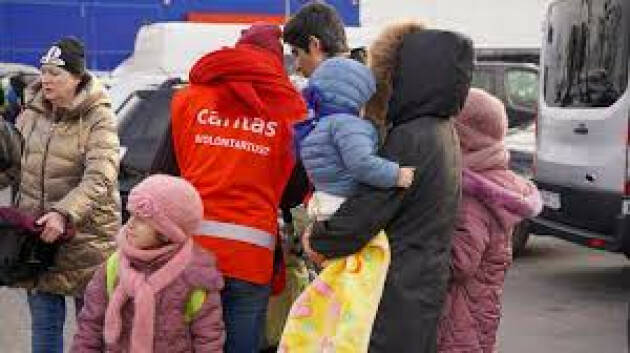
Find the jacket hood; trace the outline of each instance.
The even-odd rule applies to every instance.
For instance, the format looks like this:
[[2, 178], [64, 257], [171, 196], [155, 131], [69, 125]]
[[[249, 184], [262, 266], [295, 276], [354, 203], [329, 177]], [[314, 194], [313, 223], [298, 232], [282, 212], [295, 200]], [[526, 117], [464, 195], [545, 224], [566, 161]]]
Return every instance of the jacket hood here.
[[283, 94], [291, 96], [300, 96], [291, 84], [280, 61], [269, 51], [250, 45], [242, 44], [232, 48], [224, 48], [206, 55], [199, 60], [193, 67], [189, 75], [191, 84], [209, 85], [220, 83], [225, 83], [229, 85], [234, 93], [251, 107], [263, 114], [267, 111], [265, 104], [260, 97], [263, 92], [274, 94]]
[[475, 88], [471, 88], [463, 108], [456, 118], [456, 122], [455, 126], [459, 136], [462, 151], [466, 152], [479, 151], [494, 145], [498, 143], [502, 143], [506, 136], [508, 129], [508, 121], [506, 109], [503, 103], [496, 97], [480, 89]]
[[505, 228], [512, 227], [524, 219], [534, 217], [542, 211], [543, 204], [540, 194], [536, 187], [530, 182], [520, 177], [508, 170], [490, 170], [483, 172], [474, 172], [469, 169], [464, 169], [462, 177], [463, 192], [466, 195], [472, 196], [480, 201], [489, 209], [494, 213], [497, 218]]
[[432, 117], [449, 118], [457, 115], [464, 105], [472, 77], [474, 53], [472, 41], [462, 35], [452, 32], [436, 30], [426, 30], [419, 32], [407, 34], [404, 38], [399, 52], [399, 64], [393, 76], [393, 91], [388, 110], [387, 121], [396, 125], [415, 119], [425, 117]]
[[347, 108], [358, 111], [370, 98], [374, 93], [376, 89], [376, 85], [374, 77], [371, 71], [364, 65], [354, 60], [345, 58], [331, 58], [323, 62], [313, 73], [310, 78], [308, 86], [316, 88], [321, 95], [321, 103], [325, 108], [336, 109], [340, 109]]
[[[64, 109], [60, 112], [65, 119], [77, 119], [81, 116], [86, 114], [91, 110], [99, 106], [111, 107], [111, 101], [104, 87], [98, 79], [92, 75], [88, 73], [80, 84], [80, 89], [68, 109]], [[26, 89], [25, 98], [26, 96], [26, 109], [33, 109], [41, 113], [52, 112], [52, 105], [44, 98], [43, 93], [41, 80], [39, 79]]]

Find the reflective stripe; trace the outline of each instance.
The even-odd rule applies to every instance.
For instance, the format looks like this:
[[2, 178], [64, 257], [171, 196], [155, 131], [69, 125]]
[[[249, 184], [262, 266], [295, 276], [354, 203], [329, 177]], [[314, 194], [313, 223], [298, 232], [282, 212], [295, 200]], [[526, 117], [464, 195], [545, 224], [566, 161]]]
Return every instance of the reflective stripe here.
[[269, 249], [274, 251], [276, 239], [274, 235], [265, 231], [250, 227], [235, 224], [204, 220], [201, 223], [196, 234], [200, 236], [204, 236], [241, 241]]

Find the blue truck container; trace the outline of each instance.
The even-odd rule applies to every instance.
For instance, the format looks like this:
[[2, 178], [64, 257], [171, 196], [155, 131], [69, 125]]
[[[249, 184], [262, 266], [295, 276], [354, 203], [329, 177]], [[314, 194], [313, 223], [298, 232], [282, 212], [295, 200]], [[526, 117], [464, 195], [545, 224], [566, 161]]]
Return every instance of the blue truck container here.
[[[0, 0], [0, 62], [16, 62], [35, 65], [49, 44], [63, 36], [73, 35], [83, 40], [87, 46], [88, 68], [95, 70], [111, 70], [132, 52], [136, 32], [142, 24], [167, 21], [185, 21], [193, 14], [231, 15], [244, 14], [250, 18], [258, 16], [262, 18], [284, 16], [288, 11], [294, 13], [309, 0], [118, 0]], [[328, 0], [327, 2], [337, 9], [347, 26], [360, 26], [359, 0]]]

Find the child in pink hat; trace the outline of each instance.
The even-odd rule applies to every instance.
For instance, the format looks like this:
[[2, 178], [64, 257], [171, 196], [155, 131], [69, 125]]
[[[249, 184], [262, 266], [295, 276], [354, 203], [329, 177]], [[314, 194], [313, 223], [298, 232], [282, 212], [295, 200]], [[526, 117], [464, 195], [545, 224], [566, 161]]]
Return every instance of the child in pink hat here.
[[143, 353], [223, 352], [225, 334], [220, 297], [223, 279], [215, 267], [214, 257], [208, 252], [194, 246], [190, 236], [195, 232], [202, 218], [203, 208], [199, 194], [191, 184], [180, 178], [163, 175], [152, 175], [131, 190], [127, 207], [132, 216], [117, 236], [118, 252], [100, 268], [89, 284], [85, 293], [85, 304], [78, 318], [78, 327], [71, 352], [126, 352]]
[[454, 353], [465, 352], [488, 353], [496, 352], [496, 335], [501, 315], [501, 298], [506, 272], [512, 262], [511, 239], [513, 227], [524, 219], [536, 216], [542, 210], [542, 201], [538, 190], [532, 183], [509, 170], [509, 154], [504, 141], [508, 126], [507, 114], [502, 101], [484, 91], [472, 88], [463, 109], [456, 119], [456, 129], [460, 140], [463, 162], [462, 189], [463, 193], [457, 216], [457, 224], [452, 243], [451, 278], [438, 330], [438, 353]]

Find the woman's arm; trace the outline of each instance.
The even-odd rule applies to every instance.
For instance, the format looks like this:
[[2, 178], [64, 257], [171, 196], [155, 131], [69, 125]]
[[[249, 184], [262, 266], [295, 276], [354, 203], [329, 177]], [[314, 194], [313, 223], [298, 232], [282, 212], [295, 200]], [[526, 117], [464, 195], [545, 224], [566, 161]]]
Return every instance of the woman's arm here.
[[109, 194], [116, 184], [119, 170], [119, 141], [113, 113], [107, 108], [98, 108], [92, 114], [101, 114], [95, 123], [89, 128], [86, 146], [85, 164], [83, 176], [78, 186], [73, 189], [62, 199], [51, 207], [56, 211], [64, 215], [75, 224], [80, 223], [105, 196]]
[[316, 222], [313, 226], [312, 234], [309, 240], [312, 249], [328, 258], [333, 258], [351, 255], [359, 251], [391, 221], [399, 210], [404, 197], [403, 189], [366, 187], [357, 194], [349, 198], [328, 221]]
[[[407, 192], [413, 192], [417, 185], [413, 185], [408, 189], [371, 187], [364, 184], [356, 194], [348, 198], [340, 208], [327, 222], [315, 222], [310, 240], [310, 244], [312, 249], [328, 258], [342, 257], [355, 253], [365, 246], [371, 239], [387, 226], [400, 210]], [[411, 162], [416, 158], [414, 152], [409, 149], [413, 147], [413, 135], [402, 130], [398, 130], [391, 133], [380, 155], [389, 160], [397, 160], [403, 162]]]

